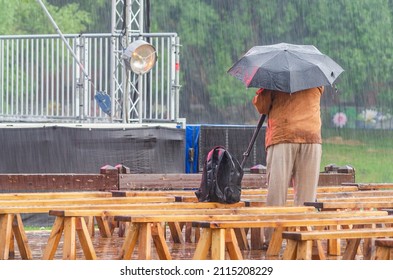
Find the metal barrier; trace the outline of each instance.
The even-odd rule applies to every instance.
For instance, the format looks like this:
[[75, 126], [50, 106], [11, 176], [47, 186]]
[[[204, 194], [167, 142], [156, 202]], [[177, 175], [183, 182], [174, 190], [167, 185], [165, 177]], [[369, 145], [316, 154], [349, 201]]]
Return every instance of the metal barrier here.
[[[73, 34], [64, 36], [90, 76], [86, 77], [66, 46], [58, 35], [28, 35], [0, 36], [0, 121], [51, 122], [124, 122], [123, 104], [127, 104], [128, 109], [127, 122], [179, 122], [179, 39], [176, 33], [140, 34], [138, 35], [155, 46], [159, 58], [154, 68], [148, 73], [143, 76], [143, 92], [139, 93], [135, 85], [137, 79], [133, 73], [129, 74], [130, 80], [126, 80], [121, 64], [119, 60], [122, 50], [128, 46], [121, 46], [120, 40], [110, 34]], [[114, 112], [109, 116], [103, 112], [95, 99], [95, 94], [100, 91], [109, 95], [113, 104]], [[124, 84], [129, 83], [129, 92], [124, 95]], [[127, 97], [127, 103], [123, 102], [123, 96]], [[138, 104], [142, 99], [142, 106]]]

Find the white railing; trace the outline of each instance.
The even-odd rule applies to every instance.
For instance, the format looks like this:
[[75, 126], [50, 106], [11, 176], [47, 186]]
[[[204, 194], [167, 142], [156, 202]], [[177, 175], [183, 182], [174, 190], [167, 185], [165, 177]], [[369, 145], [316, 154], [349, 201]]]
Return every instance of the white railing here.
[[[40, 122], [124, 122], [125, 117], [122, 112], [125, 79], [120, 64], [114, 61], [113, 52], [120, 54], [125, 46], [121, 46], [118, 39], [109, 34], [85, 34], [79, 35], [73, 34], [64, 36], [85, 69], [89, 76], [85, 75], [64, 43], [58, 35], [30, 35], [0, 36], [0, 122], [11, 121]], [[158, 54], [158, 60], [152, 71], [144, 75], [142, 80], [143, 86], [142, 107], [138, 103], [140, 99], [135, 84], [137, 80], [134, 74], [129, 75], [129, 91], [126, 95], [128, 108], [127, 122], [179, 122], [179, 73], [178, 69], [179, 61], [179, 39], [175, 33], [143, 34], [143, 39], [155, 46]], [[95, 99], [95, 94], [100, 91], [110, 96], [114, 111], [110, 116], [103, 111]]]

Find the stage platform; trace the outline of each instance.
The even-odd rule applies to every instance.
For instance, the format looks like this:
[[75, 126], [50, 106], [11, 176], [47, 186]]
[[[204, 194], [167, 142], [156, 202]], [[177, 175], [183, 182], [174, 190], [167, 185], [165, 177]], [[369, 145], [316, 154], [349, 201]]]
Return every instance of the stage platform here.
[[1, 123], [0, 128], [0, 141], [1, 145], [0, 154], [0, 173], [96, 173], [99, 166], [122, 164], [130, 168], [131, 173], [183, 173], [185, 169], [184, 159], [185, 131], [176, 124], [124, 124], [118, 123], [114, 124], [42, 123]]

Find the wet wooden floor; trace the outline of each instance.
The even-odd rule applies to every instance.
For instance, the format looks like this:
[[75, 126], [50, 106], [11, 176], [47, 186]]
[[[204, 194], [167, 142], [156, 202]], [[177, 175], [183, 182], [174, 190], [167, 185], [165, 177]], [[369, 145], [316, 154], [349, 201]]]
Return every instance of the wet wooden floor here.
[[[120, 253], [120, 250], [124, 240], [124, 237], [120, 237], [116, 231], [113, 236], [109, 238], [105, 238], [101, 237], [98, 231], [97, 231], [94, 237], [92, 237], [94, 248], [96, 251], [97, 258], [101, 260], [117, 260]], [[35, 231], [28, 231], [27, 234], [29, 245], [32, 251], [33, 259], [38, 260], [42, 258], [50, 232], [46, 230], [39, 230]], [[173, 259], [178, 260], [191, 260], [195, 251], [196, 243], [186, 242], [181, 244], [172, 242], [168, 236], [167, 243]], [[261, 260], [266, 259], [266, 251], [262, 250], [243, 250], [242, 253], [245, 260]], [[54, 259], [62, 260], [62, 249], [63, 241], [61, 239], [54, 258]], [[77, 239], [77, 259], [83, 260], [85, 259]], [[152, 259], [159, 260], [152, 243]], [[21, 259], [16, 243], [15, 254], [14, 259]], [[131, 259], [137, 259], [137, 247]], [[340, 257], [333, 256], [329, 256], [328, 259], [340, 259]], [[225, 259], [229, 259], [228, 255]], [[360, 255], [357, 259], [361, 259]]]

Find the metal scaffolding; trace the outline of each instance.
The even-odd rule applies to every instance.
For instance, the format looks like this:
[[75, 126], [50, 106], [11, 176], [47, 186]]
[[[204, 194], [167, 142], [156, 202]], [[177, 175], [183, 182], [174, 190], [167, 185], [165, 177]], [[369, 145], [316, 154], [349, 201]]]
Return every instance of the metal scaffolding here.
[[[185, 125], [185, 120], [179, 117], [179, 36], [175, 33], [144, 33], [144, 6], [149, 0], [112, 0], [111, 33], [99, 34], [62, 34], [53, 19], [52, 20], [60, 37], [54, 34], [38, 35], [0, 35], [0, 87], [0, 122], [8, 121], [17, 122], [35, 122], [120, 123], [164, 123]], [[126, 70], [123, 66], [123, 52], [132, 41], [142, 39], [155, 47], [158, 57], [157, 62], [148, 73], [139, 75]], [[98, 93], [108, 99], [108, 111], [104, 110], [96, 98]]]

